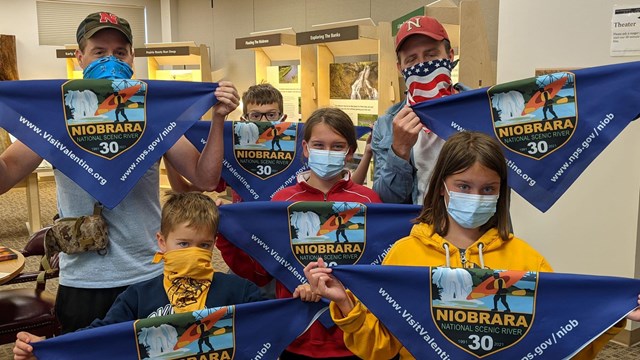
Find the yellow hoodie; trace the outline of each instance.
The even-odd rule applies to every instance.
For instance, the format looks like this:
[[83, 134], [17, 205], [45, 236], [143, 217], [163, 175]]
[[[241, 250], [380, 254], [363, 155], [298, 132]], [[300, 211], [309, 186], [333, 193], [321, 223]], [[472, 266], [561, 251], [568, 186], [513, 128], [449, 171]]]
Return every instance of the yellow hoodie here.
[[[495, 228], [489, 230], [470, 246], [466, 250], [464, 258], [460, 254], [459, 249], [438, 234], [432, 234], [433, 230], [432, 226], [421, 223], [413, 226], [410, 235], [395, 242], [384, 260], [382, 265], [438, 266], [461, 267], [485, 267], [493, 269], [544, 272], [553, 271], [542, 255], [522, 240], [513, 236], [507, 241], [502, 240]], [[332, 318], [343, 331], [345, 344], [354, 354], [365, 360], [390, 359], [400, 353], [400, 360], [415, 359], [374, 315], [350, 292], [348, 293], [356, 307], [345, 317], [333, 302], [330, 307]], [[606, 342], [623, 328], [626, 321], [625, 319], [610, 329], [575, 356], [573, 359], [593, 359]]]

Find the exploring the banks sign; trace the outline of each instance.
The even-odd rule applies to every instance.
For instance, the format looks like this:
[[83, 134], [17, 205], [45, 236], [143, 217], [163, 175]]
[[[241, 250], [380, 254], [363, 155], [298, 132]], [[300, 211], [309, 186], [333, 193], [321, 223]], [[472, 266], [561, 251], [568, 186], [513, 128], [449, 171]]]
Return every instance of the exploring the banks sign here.
[[[386, 327], [416, 359], [523, 359], [564, 359], [572, 356], [636, 308], [640, 284], [640, 280], [623, 278], [552, 273], [484, 269], [438, 268], [406, 266], [362, 266], [338, 266], [333, 268], [333, 273]], [[377, 322], [365, 322], [362, 326], [379, 326]], [[386, 344], [364, 344], [360, 346], [380, 347]], [[359, 331], [381, 331], [373, 328]]]
[[276, 360], [284, 349], [310, 325], [326, 308], [325, 304], [303, 302], [298, 299], [279, 299], [207, 309], [186, 313], [155, 317], [73, 332], [32, 344], [35, 356], [41, 359], [61, 360], [82, 359], [163, 359], [186, 360], [235, 359]]
[[459, 131], [468, 130], [480, 131], [495, 136], [504, 147], [509, 173], [509, 185], [534, 206], [544, 212], [552, 206], [587, 167], [626, 126], [640, 115], [640, 62], [625, 63], [543, 75], [536, 77], [497, 85], [492, 87], [469, 91], [420, 103], [412, 107], [425, 126], [444, 139]]
[[8, 81], [0, 82], [0, 125], [40, 156], [48, 161], [108, 208], [113, 208], [124, 198], [143, 175], [216, 101], [214, 94], [218, 84], [170, 81], [145, 81], [126, 79], [110, 80], [62, 80]]
[[[302, 141], [304, 137], [304, 123], [295, 122], [265, 121], [252, 122], [248, 121], [226, 121], [224, 127], [224, 156], [221, 176], [232, 189], [238, 193], [244, 201], [270, 201], [274, 194], [280, 190], [297, 183], [296, 177], [300, 173], [309, 169], [302, 155]], [[210, 122], [200, 121], [190, 128], [185, 135], [200, 152], [205, 147], [210, 127]], [[372, 130], [368, 127], [356, 126], [356, 134], [358, 139]]]

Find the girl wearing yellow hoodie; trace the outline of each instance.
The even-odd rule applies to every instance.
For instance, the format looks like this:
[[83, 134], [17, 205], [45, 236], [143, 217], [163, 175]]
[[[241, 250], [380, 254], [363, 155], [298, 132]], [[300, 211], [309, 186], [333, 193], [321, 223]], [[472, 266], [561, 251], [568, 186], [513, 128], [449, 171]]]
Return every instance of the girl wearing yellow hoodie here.
[[[500, 146], [494, 138], [479, 132], [461, 132], [450, 137], [442, 149], [436, 164], [424, 201], [423, 209], [409, 235], [395, 243], [383, 261], [383, 265], [435, 266], [502, 269], [542, 272], [554, 271], [543, 256], [525, 242], [509, 232], [509, 193], [506, 162]], [[336, 279], [331, 274], [331, 269], [321, 259], [306, 266], [305, 272], [313, 291], [332, 301], [330, 309], [334, 321], [343, 330], [345, 343], [352, 352], [363, 359], [390, 359], [398, 355], [401, 360], [414, 358], [375, 316]], [[591, 359], [626, 324], [624, 320], [611, 328], [576, 355], [573, 359]], [[633, 320], [640, 320], [640, 311], [636, 310], [627, 317]]]

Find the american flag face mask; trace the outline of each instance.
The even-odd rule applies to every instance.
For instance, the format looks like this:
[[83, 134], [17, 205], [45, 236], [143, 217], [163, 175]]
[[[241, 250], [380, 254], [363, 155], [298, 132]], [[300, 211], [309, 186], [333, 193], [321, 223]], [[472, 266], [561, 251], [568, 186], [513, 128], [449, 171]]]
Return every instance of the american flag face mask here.
[[407, 94], [407, 99], [410, 105], [414, 105], [427, 100], [438, 98], [452, 94], [453, 88], [451, 77], [451, 72], [453, 65], [449, 59], [439, 59], [426, 62], [419, 63], [403, 70], [402, 71], [408, 91]]

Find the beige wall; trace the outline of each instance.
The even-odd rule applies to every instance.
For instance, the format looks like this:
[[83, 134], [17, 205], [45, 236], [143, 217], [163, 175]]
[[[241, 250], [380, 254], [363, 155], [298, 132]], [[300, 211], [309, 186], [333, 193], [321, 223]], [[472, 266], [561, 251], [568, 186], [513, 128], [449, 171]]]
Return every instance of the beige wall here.
[[[56, 46], [39, 46], [38, 41], [38, 32], [36, 6], [36, 0], [23, 0], [19, 1], [9, 0], [0, 0], [0, 33], [5, 34], [15, 35], [18, 61], [18, 67], [20, 78], [24, 80], [31, 79], [49, 79], [66, 78], [66, 64], [64, 60], [56, 58], [55, 54]], [[145, 6], [147, 18], [147, 36], [149, 42], [161, 42], [160, 12], [160, 1], [148, 0], [111, 0], [107, 3]], [[146, 59], [140, 58], [135, 61], [135, 70], [139, 77], [146, 77]], [[96, 1], [74, 0], [78, 2], [94, 2]]]
[[[512, 213], [515, 231], [544, 254], [557, 271], [634, 277], [639, 275], [637, 259], [638, 244], [640, 173], [640, 125], [636, 122], [628, 126], [623, 132], [587, 169], [560, 200], [546, 213], [541, 213], [517, 195], [513, 198]], [[498, 55], [498, 83], [533, 76], [535, 68], [585, 67], [640, 60], [640, 57], [609, 57], [613, 1], [590, 0], [543, 0], [534, 2], [516, 1], [502, 1], [500, 5], [500, 29]], [[631, 0], [619, 0], [615, 3], [637, 6], [638, 2]]]
[[[251, 32], [279, 29], [292, 27], [294, 31], [299, 32], [312, 30], [312, 25], [370, 17], [375, 22], [385, 21], [389, 22], [407, 13], [432, 2], [432, 0], [405, 0], [399, 1], [377, 0], [256, 0], [215, 0], [212, 9], [210, 0], [178, 1], [178, 25], [173, 35], [173, 41], [184, 41], [191, 40], [208, 45], [213, 49], [212, 70], [225, 69], [227, 78], [233, 81], [241, 92], [255, 83], [254, 56], [252, 50], [235, 50], [235, 39], [250, 36]], [[482, 0], [481, 4], [488, 30], [493, 57], [497, 59], [498, 0]]]
[[[311, 25], [370, 17], [375, 22], [392, 20], [429, 3], [434, 0], [403, 0], [399, 1], [375, 0], [214, 0], [212, 8], [210, 0], [110, 0], [105, 3], [140, 5], [146, 8], [148, 42], [161, 42], [170, 37], [171, 41], [191, 41], [209, 46], [211, 50], [211, 61], [212, 69], [226, 74], [225, 78], [233, 81], [241, 92], [255, 82], [254, 59], [252, 50], [235, 50], [235, 38], [250, 36], [251, 32], [292, 27], [296, 32], [312, 30]], [[19, 69], [21, 79], [65, 78], [66, 74], [64, 60], [55, 58], [55, 46], [38, 46], [36, 0], [0, 0], [0, 33], [16, 35]], [[497, 58], [498, 0], [481, 0], [481, 4], [487, 26], [492, 57]], [[137, 78], [147, 78], [146, 59], [138, 58], [135, 62]], [[87, 2], [96, 2], [91, 0], [76, 0]], [[461, 0], [449, 0], [455, 4]]]

